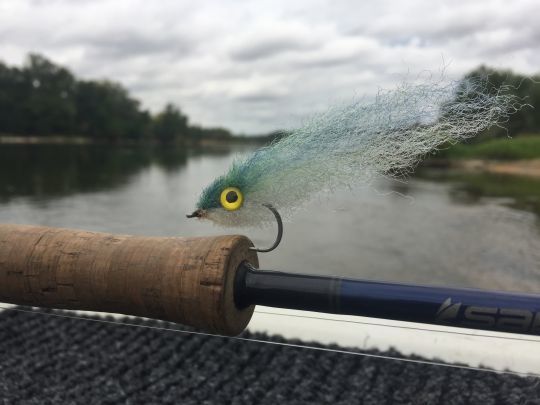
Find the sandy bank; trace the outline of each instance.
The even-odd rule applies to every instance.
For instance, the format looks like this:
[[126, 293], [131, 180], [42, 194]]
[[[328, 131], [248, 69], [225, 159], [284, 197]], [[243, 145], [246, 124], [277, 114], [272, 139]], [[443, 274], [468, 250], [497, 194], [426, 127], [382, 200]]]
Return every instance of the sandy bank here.
[[460, 160], [452, 161], [450, 165], [451, 167], [473, 172], [483, 172], [499, 174], [525, 176], [540, 177], [540, 159], [508, 161], [497, 161], [474, 159], [469, 160]]

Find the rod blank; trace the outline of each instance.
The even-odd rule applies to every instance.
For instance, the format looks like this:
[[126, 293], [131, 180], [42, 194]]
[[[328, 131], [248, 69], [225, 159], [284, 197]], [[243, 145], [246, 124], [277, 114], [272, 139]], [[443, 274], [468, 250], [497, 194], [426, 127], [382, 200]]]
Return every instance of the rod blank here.
[[540, 335], [540, 295], [509, 292], [499, 292], [474, 289], [411, 285], [311, 275], [295, 274], [275, 271], [257, 270], [245, 262], [238, 271], [235, 292], [235, 299], [239, 307], [258, 305], [348, 315], [353, 315], [377, 318], [486, 330], [492, 330], [523, 334]]

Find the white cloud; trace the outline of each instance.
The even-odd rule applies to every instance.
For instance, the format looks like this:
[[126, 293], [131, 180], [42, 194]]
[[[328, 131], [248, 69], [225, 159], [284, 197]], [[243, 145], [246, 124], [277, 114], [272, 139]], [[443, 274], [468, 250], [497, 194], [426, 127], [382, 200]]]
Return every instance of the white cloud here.
[[439, 71], [445, 61], [449, 63], [448, 73], [457, 77], [482, 63], [501, 68], [511, 68], [529, 74], [540, 71], [540, 25], [535, 21], [540, 13], [540, 3], [536, 0], [517, 0], [510, 3], [502, 0], [458, 1], [454, 0], [366, 1], [237, 1], [233, 0], [197, 2], [167, 0], [158, 2], [140, 0], [58, 1], [4, 0], [0, 5], [0, 60], [20, 64], [27, 52], [40, 52], [85, 78], [107, 78], [121, 82], [150, 109], [158, 111], [168, 100], [177, 103], [197, 124], [226, 126], [238, 132], [258, 133], [297, 124], [305, 115], [325, 108], [328, 104], [355, 96], [374, 93], [379, 87], [390, 87], [408, 75], [427, 70]]

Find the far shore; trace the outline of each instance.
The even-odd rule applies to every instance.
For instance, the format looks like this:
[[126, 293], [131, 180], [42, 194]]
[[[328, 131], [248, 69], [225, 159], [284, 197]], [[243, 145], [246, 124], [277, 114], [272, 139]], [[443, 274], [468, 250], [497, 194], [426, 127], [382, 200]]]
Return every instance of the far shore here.
[[437, 159], [426, 162], [425, 166], [428, 167], [446, 169], [454, 169], [467, 172], [476, 173], [487, 173], [507, 175], [536, 177], [540, 179], [540, 159], [512, 160], [503, 160], [473, 159], [449, 159], [439, 160]]
[[61, 136], [49, 136], [45, 137], [37, 136], [29, 136], [7, 135], [0, 135], [0, 144], [77, 144], [82, 145], [95, 143], [95, 141], [91, 139], [86, 137], [76, 136], [71, 137]]
[[[31, 136], [9, 135], [0, 135], [0, 144], [25, 145], [159, 145], [163, 144], [154, 139], [142, 139], [138, 140], [134, 139], [94, 139], [89, 137], [79, 136]], [[215, 146], [219, 146], [229, 144], [259, 144], [264, 143], [268, 140], [264, 138], [259, 139], [256, 137], [233, 137], [228, 139], [210, 138], [203, 138], [197, 141], [189, 140], [177, 143], [178, 145]]]

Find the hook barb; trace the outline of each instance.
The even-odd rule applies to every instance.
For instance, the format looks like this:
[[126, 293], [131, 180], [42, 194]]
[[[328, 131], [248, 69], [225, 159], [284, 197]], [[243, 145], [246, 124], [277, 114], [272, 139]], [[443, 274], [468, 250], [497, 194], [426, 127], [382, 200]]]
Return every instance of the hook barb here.
[[276, 239], [273, 244], [273, 245], [268, 248], [262, 248], [250, 247], [249, 249], [257, 252], [264, 253], [269, 252], [277, 248], [281, 241], [283, 234], [283, 226], [282, 219], [278, 211], [270, 204], [261, 204], [268, 208], [274, 215], [277, 221], [278, 231]]

